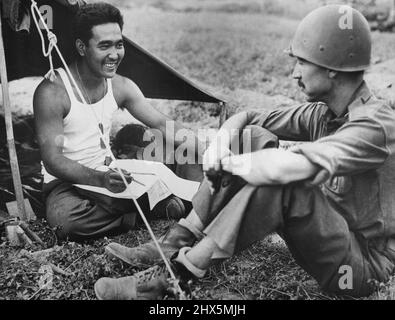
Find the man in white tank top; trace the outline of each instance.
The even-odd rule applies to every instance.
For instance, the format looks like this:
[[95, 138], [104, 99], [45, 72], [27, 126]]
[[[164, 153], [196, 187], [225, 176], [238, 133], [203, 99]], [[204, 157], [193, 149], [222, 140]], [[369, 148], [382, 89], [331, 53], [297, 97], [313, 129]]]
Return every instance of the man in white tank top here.
[[[96, 169], [105, 164], [108, 154], [97, 127], [99, 127], [108, 145], [112, 114], [119, 108], [126, 109], [136, 118], [148, 127], [161, 130], [167, 140], [173, 140], [176, 147], [185, 141], [175, 141], [173, 136], [166, 135], [166, 122], [171, 120], [150, 105], [136, 84], [129, 79], [115, 73], [125, 54], [122, 37], [123, 19], [119, 10], [113, 6], [105, 3], [93, 3], [81, 7], [72, 23], [76, 52], [76, 58], [69, 68], [88, 105], [82, 103], [76, 89], [63, 69], [57, 69], [57, 78], [52, 82], [44, 79], [35, 91], [33, 103], [37, 134], [44, 166], [44, 190], [46, 197], [46, 213], [49, 224], [57, 229], [58, 236], [63, 239], [81, 240], [116, 234], [130, 230], [135, 225], [136, 209], [131, 201], [116, 199], [76, 188], [73, 184], [80, 184], [103, 187], [114, 193], [122, 192], [125, 187], [120, 175], [110, 170], [104, 172]], [[183, 127], [174, 121], [175, 132]], [[183, 203], [178, 199], [175, 204], [182, 210]], [[126, 175], [127, 180], [131, 182], [131, 177]]]

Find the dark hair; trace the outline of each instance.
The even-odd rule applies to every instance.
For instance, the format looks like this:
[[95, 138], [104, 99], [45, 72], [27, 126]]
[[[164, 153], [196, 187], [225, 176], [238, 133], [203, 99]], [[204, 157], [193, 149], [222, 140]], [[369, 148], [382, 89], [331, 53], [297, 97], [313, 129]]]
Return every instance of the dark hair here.
[[124, 145], [134, 145], [140, 147], [145, 147], [149, 145], [152, 141], [144, 141], [143, 137], [145, 133], [149, 128], [145, 126], [138, 124], [126, 124], [123, 128], [119, 130], [115, 137], [113, 141], [113, 148], [118, 151], [122, 149]]
[[103, 2], [97, 2], [95, 3], [86, 4], [80, 7], [75, 16], [72, 25], [72, 35], [74, 43], [78, 39], [82, 40], [86, 45], [92, 36], [92, 29], [94, 26], [109, 23], [117, 23], [122, 31], [124, 25], [123, 17], [119, 9], [110, 4]]

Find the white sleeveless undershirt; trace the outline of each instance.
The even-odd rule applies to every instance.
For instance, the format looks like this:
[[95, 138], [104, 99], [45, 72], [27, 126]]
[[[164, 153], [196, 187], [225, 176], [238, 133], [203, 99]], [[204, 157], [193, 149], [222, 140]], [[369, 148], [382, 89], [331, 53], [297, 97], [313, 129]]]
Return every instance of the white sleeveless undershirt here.
[[[64, 84], [71, 103], [69, 113], [63, 120], [64, 138], [63, 155], [72, 160], [76, 161], [85, 166], [94, 169], [104, 165], [105, 158], [108, 154], [107, 150], [100, 147], [100, 135], [98, 129], [99, 122], [103, 124], [104, 136], [108, 145], [109, 141], [109, 136], [113, 114], [118, 108], [118, 106], [113, 95], [112, 84], [111, 79], [107, 79], [107, 92], [101, 100], [93, 104], [85, 105], [77, 100], [68, 77], [64, 69], [60, 68], [56, 70], [60, 76]], [[44, 183], [47, 183], [56, 179], [46, 171], [43, 166]]]

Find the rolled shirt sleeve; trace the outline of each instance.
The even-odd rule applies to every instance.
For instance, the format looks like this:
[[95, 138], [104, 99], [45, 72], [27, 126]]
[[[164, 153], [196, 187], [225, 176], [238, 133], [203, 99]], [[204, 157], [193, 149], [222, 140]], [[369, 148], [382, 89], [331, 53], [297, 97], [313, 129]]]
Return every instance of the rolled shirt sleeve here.
[[264, 127], [283, 140], [300, 141], [309, 141], [314, 140], [321, 128], [325, 116], [328, 112], [328, 109], [325, 104], [319, 103], [309, 103], [291, 107], [283, 107], [272, 110], [252, 111], [247, 112], [248, 124]]
[[[394, 150], [394, 134], [388, 135], [386, 128], [386, 124], [374, 118], [367, 117], [363, 117], [347, 122], [333, 134], [319, 139], [313, 142], [303, 144], [292, 147], [290, 151], [302, 154], [310, 161], [322, 168], [316, 175], [322, 175], [322, 169], [328, 172], [328, 178], [336, 176], [343, 176], [361, 173], [367, 170], [376, 169], [382, 165]], [[395, 125], [392, 118], [390, 124]]]

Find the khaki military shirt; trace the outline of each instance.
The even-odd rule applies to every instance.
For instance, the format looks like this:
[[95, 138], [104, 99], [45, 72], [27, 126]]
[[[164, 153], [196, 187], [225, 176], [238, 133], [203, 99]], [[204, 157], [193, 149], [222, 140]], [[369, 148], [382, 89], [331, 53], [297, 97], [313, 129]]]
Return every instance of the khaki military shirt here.
[[357, 91], [344, 116], [336, 118], [333, 112], [321, 103], [308, 103], [297, 107], [281, 108], [270, 111], [248, 113], [249, 124], [259, 125], [269, 130], [283, 140], [306, 141], [290, 149], [290, 150], [304, 155], [313, 163], [320, 167], [318, 174], [329, 178], [320, 186], [330, 205], [346, 219], [351, 230], [368, 239], [384, 236], [391, 236], [395, 234], [395, 112], [387, 105], [374, 97], [364, 82]]

